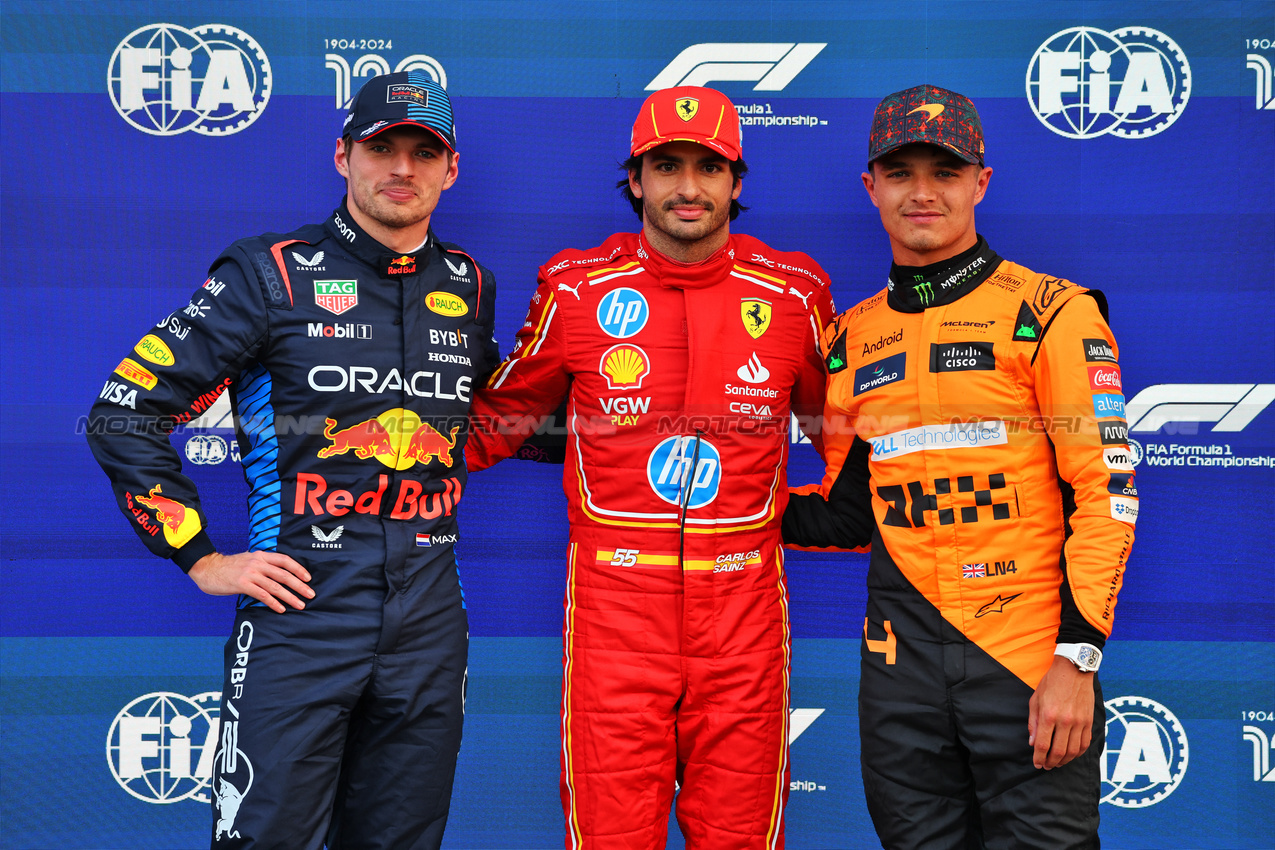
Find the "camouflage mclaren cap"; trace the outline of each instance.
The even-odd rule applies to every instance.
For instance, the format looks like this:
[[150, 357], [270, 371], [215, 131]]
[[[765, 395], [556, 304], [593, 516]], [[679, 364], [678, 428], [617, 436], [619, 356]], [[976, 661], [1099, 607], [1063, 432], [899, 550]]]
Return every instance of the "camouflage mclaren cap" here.
[[984, 159], [984, 140], [980, 119], [972, 102], [963, 95], [931, 85], [921, 85], [888, 95], [876, 106], [869, 141], [869, 163], [905, 145], [913, 143], [928, 143], [943, 147], [967, 162], [982, 166]]

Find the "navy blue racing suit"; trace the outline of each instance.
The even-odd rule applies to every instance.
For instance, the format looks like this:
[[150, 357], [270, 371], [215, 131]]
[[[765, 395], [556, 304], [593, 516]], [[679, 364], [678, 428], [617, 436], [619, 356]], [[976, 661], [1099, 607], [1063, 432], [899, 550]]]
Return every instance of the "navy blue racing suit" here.
[[323, 224], [238, 241], [220, 256], [188, 304], [150, 329], [110, 376], [90, 414], [90, 445], [112, 483], [119, 505], [147, 547], [186, 570], [214, 550], [195, 488], [164, 432], [203, 410], [217, 393], [229, 391], [249, 493], [250, 549], [284, 552], [308, 568], [316, 598], [281, 615], [250, 597], [240, 597], [233, 633], [226, 645], [219, 745], [213, 773], [213, 847], [438, 847], [445, 827], [461, 733], [467, 654], [467, 620], [454, 554], [458, 507], [466, 482], [464, 454], [471, 393], [501, 361], [493, 336], [495, 285], [491, 273], [458, 247], [430, 238], [417, 252], [395, 255], [359, 228], [343, 203]]

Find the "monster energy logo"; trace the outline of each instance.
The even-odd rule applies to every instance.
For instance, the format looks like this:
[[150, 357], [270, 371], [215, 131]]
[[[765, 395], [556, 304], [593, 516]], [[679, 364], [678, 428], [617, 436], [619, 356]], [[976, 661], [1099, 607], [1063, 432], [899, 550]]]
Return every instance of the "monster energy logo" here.
[[924, 281], [914, 285], [913, 289], [923, 306], [928, 306], [934, 296], [932, 284], [928, 281]]

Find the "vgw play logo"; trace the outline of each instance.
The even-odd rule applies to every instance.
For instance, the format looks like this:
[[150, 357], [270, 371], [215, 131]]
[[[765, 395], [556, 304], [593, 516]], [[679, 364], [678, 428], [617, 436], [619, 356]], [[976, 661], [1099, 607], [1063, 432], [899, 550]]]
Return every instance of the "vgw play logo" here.
[[151, 135], [170, 136], [192, 130], [204, 136], [223, 136], [239, 132], [254, 122], [266, 108], [273, 83], [268, 58], [256, 40], [241, 30], [224, 24], [208, 24], [188, 29], [167, 22], [142, 26], [125, 37], [112, 54], [107, 74], [108, 92], [117, 111], [133, 127]]
[[1162, 132], [1175, 122], [1184, 110], [1190, 95], [1192, 80], [1188, 59], [1176, 43], [1164, 33], [1145, 27], [1125, 27], [1110, 31], [1081, 26], [1065, 29], [1049, 37], [1032, 56], [1026, 75], [1026, 95], [1039, 120], [1053, 132], [1072, 139], [1089, 139], [1108, 134], [1122, 138], [1143, 138]]

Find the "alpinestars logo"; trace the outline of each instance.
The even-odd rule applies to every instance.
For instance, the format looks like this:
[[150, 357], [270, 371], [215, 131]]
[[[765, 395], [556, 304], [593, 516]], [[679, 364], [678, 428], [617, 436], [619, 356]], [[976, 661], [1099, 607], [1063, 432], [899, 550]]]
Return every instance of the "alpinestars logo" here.
[[781, 91], [826, 47], [826, 43], [700, 43], [688, 47], [678, 54], [646, 87], [647, 92], [678, 86], [706, 86], [715, 81], [756, 81], [753, 91]]

